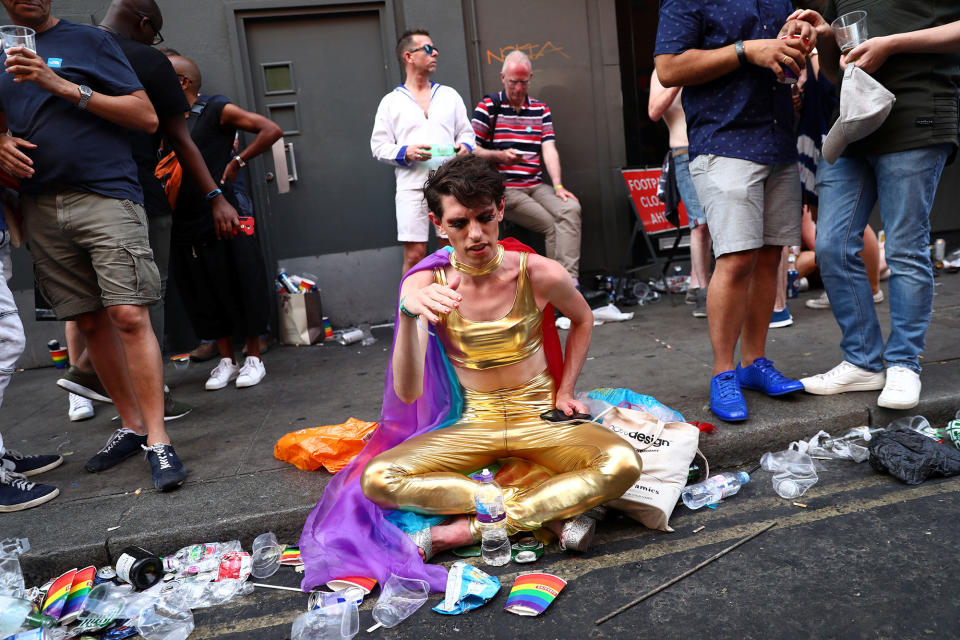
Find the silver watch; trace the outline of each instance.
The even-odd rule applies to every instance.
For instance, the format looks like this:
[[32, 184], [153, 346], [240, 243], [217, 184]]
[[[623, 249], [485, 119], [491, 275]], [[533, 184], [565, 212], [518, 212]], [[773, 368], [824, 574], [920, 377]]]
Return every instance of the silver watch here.
[[89, 87], [85, 85], [79, 85], [78, 87], [80, 95], [80, 99], [77, 104], [78, 108], [85, 110], [90, 99], [93, 94], [93, 90]]

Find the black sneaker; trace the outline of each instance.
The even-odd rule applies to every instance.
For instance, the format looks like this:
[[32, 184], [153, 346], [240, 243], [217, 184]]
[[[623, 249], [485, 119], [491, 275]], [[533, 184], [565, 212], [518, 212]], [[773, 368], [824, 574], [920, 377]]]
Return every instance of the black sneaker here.
[[15, 450], [7, 449], [1, 459], [3, 467], [18, 474], [29, 476], [39, 474], [57, 467], [63, 463], [63, 458], [59, 455], [42, 454], [32, 455], [25, 455]]
[[139, 452], [141, 447], [147, 443], [147, 435], [139, 435], [128, 429], [119, 429], [113, 433], [108, 441], [100, 451], [87, 461], [84, 469], [94, 473], [108, 469], [118, 464], [125, 459]]
[[14, 512], [37, 506], [54, 499], [60, 492], [56, 487], [34, 483], [27, 480], [25, 476], [11, 471], [4, 467], [0, 467], [0, 512]]
[[75, 394], [89, 399], [106, 403], [113, 403], [107, 392], [101, 383], [96, 373], [83, 371], [74, 366], [70, 366], [62, 378], [57, 380], [58, 386]]
[[182, 485], [187, 475], [186, 470], [176, 454], [172, 445], [160, 443], [155, 443], [154, 445], [141, 447], [147, 452], [146, 457], [150, 463], [153, 483], [156, 489], [163, 491], [169, 491], [177, 488]]

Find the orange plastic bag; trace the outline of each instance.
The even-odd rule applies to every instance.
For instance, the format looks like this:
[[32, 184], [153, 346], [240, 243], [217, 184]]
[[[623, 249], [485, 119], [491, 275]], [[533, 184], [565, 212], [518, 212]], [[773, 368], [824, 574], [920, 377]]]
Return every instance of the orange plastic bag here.
[[322, 426], [304, 429], [289, 433], [279, 439], [274, 448], [274, 455], [277, 459], [291, 463], [301, 470], [315, 471], [322, 466], [334, 474], [348, 464], [364, 447], [367, 439], [377, 427], [379, 423], [362, 421], [352, 417], [342, 424]]

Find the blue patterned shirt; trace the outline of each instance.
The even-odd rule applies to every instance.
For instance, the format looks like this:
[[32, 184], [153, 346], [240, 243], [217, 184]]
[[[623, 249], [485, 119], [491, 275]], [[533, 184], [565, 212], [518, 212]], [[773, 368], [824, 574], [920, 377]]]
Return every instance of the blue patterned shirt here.
[[[771, 70], [747, 64], [732, 72], [706, 83], [685, 87], [682, 93], [682, 104], [687, 120], [690, 155], [709, 154], [738, 158], [764, 164], [784, 164], [797, 161], [796, 138], [792, 130], [794, 117], [790, 85], [780, 84]], [[731, 45], [738, 40], [776, 38], [792, 9], [788, 0], [664, 0], [660, 12], [655, 54], [679, 54], [690, 49], [709, 50]]]

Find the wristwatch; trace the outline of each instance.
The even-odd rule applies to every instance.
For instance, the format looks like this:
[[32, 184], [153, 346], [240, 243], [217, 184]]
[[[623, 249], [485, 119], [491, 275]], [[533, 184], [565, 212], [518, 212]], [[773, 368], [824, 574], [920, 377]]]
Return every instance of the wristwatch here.
[[233, 157], [233, 159], [237, 161], [238, 165], [242, 168], [246, 166], [246, 163], [239, 154], [238, 154]]
[[77, 104], [78, 108], [85, 110], [90, 99], [93, 94], [93, 90], [89, 87], [85, 85], [79, 85], [78, 88], [81, 97]]

